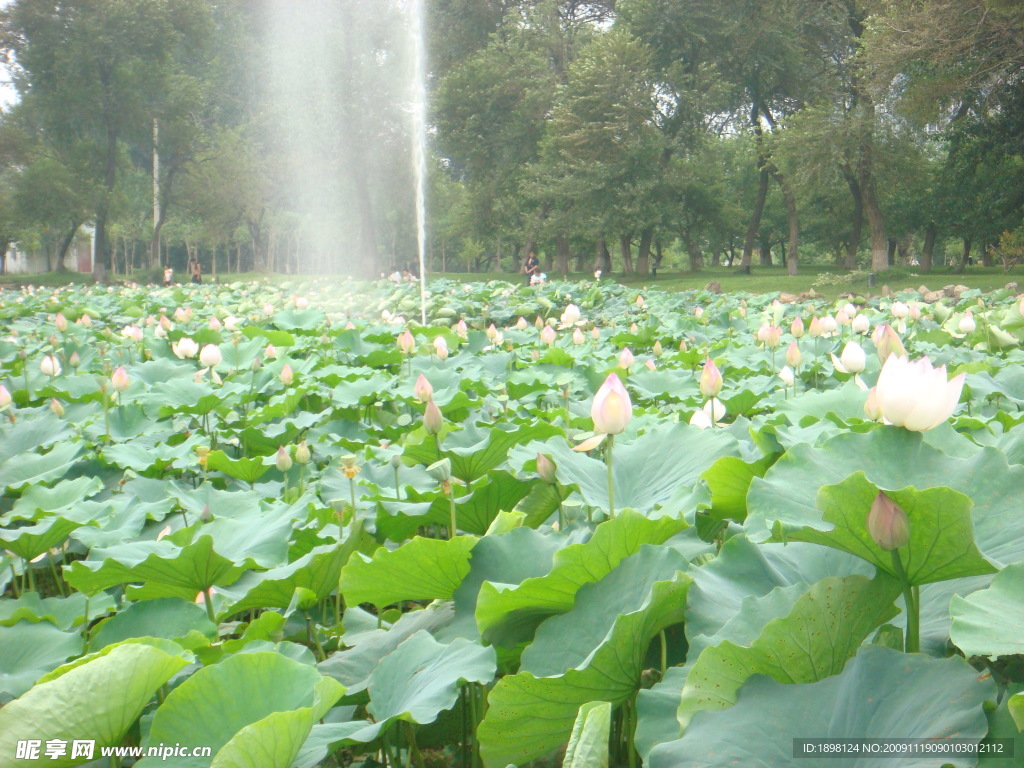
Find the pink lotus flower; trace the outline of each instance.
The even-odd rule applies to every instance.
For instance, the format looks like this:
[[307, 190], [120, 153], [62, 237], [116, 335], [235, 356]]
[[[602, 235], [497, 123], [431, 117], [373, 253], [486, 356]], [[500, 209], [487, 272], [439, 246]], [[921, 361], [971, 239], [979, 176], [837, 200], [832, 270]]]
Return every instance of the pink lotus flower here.
[[554, 345], [557, 334], [553, 327], [545, 325], [540, 334], [540, 341], [550, 347]]
[[0, 410], [4, 409], [12, 403], [12, 398], [10, 393], [4, 385], [0, 384]]
[[111, 385], [115, 392], [122, 392], [127, 390], [130, 385], [130, 380], [128, 374], [123, 366], [119, 366], [113, 373], [111, 376]]
[[793, 368], [798, 368], [802, 361], [802, 357], [798, 343], [794, 340], [787, 349], [786, 356], [786, 363]]
[[199, 357], [201, 365], [205, 368], [213, 368], [220, 364], [222, 360], [222, 355], [218, 346], [211, 344], [207, 344], [202, 349]]
[[940, 425], [950, 417], [957, 407], [966, 375], [962, 373], [947, 381], [946, 366], [934, 368], [927, 357], [910, 363], [906, 358], [893, 355], [884, 364], [876, 386], [877, 405], [882, 417], [889, 423], [914, 431], [924, 431]]
[[414, 385], [413, 392], [415, 397], [421, 402], [426, 403], [432, 398], [433, 390], [432, 386], [423, 374], [420, 374]]
[[797, 339], [801, 338], [805, 332], [805, 327], [802, 318], [798, 317], [792, 321], [790, 331], [792, 336]]
[[285, 363], [280, 373], [280, 379], [286, 387], [290, 387], [294, 380], [294, 373], [289, 363]]
[[423, 426], [428, 433], [437, 436], [442, 429], [444, 421], [442, 413], [434, 401], [431, 398], [427, 403], [423, 419]]
[[635, 358], [630, 349], [627, 347], [622, 349], [618, 357], [618, 363], [621, 368], [628, 371], [635, 362]]
[[399, 349], [402, 353], [407, 355], [412, 353], [415, 348], [415, 340], [410, 331], [406, 330], [397, 337], [397, 344]]
[[186, 359], [194, 357], [199, 353], [199, 346], [194, 340], [189, 337], [184, 337], [176, 342], [172, 342], [171, 347], [173, 353], [180, 359]]
[[909, 520], [904, 510], [893, 500], [879, 490], [867, 517], [867, 529], [873, 540], [885, 551], [890, 551], [906, 545], [909, 540]]
[[616, 374], [611, 373], [598, 390], [591, 407], [591, 414], [596, 432], [613, 435], [622, 433], [626, 428], [632, 416], [632, 405], [628, 392]]
[[702, 395], [707, 398], [715, 397], [720, 393], [723, 386], [723, 378], [720, 370], [710, 358], [705, 361], [701, 374], [699, 382], [700, 390]]

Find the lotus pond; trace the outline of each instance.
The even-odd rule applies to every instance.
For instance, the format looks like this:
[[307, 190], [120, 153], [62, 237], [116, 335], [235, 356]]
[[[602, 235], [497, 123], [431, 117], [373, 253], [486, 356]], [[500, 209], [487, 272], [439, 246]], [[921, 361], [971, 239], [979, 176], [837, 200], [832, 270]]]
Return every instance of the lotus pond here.
[[[300, 284], [7, 290], [0, 300], [0, 765], [131, 765], [134, 759], [73, 755], [60, 744], [210, 747], [210, 757], [143, 757], [138, 766], [527, 766], [778, 767], [794, 761], [794, 739], [918, 739], [995, 750], [981, 754], [926, 751], [896, 761], [901, 767], [1024, 765], [1024, 366], [1022, 305], [1013, 293], [965, 291], [928, 305], [914, 292], [881, 299], [779, 303], [775, 297], [637, 291], [609, 282], [541, 285], [434, 283], [423, 327], [415, 287], [324, 281]], [[827, 749], [794, 762], [806, 768], [837, 765]], [[884, 758], [861, 755], [843, 765], [889, 765]]]

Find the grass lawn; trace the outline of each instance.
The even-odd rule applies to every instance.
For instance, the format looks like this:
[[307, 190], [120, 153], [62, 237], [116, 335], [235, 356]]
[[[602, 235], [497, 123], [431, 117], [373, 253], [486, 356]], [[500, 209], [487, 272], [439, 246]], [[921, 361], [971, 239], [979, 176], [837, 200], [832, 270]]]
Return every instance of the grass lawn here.
[[[950, 284], [961, 284], [986, 291], [1001, 288], [1009, 282], [1024, 282], [1024, 265], [1007, 272], [1000, 267], [970, 267], [958, 276], [949, 268], [937, 268], [927, 275], [905, 268], [898, 268], [876, 275], [875, 287], [869, 287], [866, 273], [847, 274], [832, 267], [816, 265], [801, 265], [801, 274], [790, 278], [783, 267], [754, 266], [748, 276], [728, 267], [709, 267], [697, 272], [661, 272], [655, 280], [649, 276], [615, 277], [623, 284], [677, 291], [702, 288], [712, 281], [718, 281], [725, 292], [746, 292], [755, 294], [777, 292], [801, 293], [811, 290], [826, 298], [833, 298], [846, 291], [861, 295], [880, 295], [885, 284], [895, 291], [925, 286], [934, 291]], [[24, 285], [51, 286], [90, 282], [90, 275], [71, 272], [25, 275], [0, 275], [0, 286], [17, 287]], [[220, 282], [268, 279], [274, 282], [300, 281], [314, 277], [310, 275], [271, 275], [255, 272], [236, 274], [222, 273], [217, 277]], [[521, 276], [508, 273], [448, 273], [431, 275], [464, 282], [495, 280], [521, 281]], [[592, 273], [573, 273], [568, 277], [575, 280], [592, 278]], [[124, 280], [119, 276], [111, 279]]]

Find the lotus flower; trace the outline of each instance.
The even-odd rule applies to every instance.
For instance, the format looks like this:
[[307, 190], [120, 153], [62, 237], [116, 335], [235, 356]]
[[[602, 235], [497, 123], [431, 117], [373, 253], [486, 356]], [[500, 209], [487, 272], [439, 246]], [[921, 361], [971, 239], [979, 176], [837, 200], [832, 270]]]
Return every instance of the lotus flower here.
[[959, 401], [965, 377], [964, 372], [948, 381], [945, 365], [934, 368], [927, 357], [911, 362], [906, 357], [889, 356], [883, 367], [876, 386], [876, 396], [879, 413], [887, 422], [914, 431], [924, 431], [940, 425], [952, 415]]
[[909, 520], [904, 510], [894, 501], [885, 494], [879, 491], [872, 505], [867, 518], [867, 529], [873, 540], [885, 551], [891, 551], [906, 545], [909, 540]]
[[294, 380], [294, 373], [289, 363], [285, 363], [280, 373], [280, 379], [286, 387], [290, 387]]
[[415, 348], [415, 341], [410, 331], [407, 329], [397, 337], [397, 344], [399, 349], [402, 353], [407, 355], [412, 353]]
[[842, 373], [851, 374], [855, 375], [863, 372], [866, 364], [866, 355], [862, 347], [856, 341], [850, 341], [845, 346], [839, 359], [833, 354], [831, 355], [833, 364], [838, 371]]
[[578, 307], [575, 304], [569, 303], [561, 315], [561, 323], [564, 325], [570, 325], [579, 322], [581, 318], [581, 313]]
[[555, 330], [552, 326], [545, 325], [543, 329], [540, 333], [540, 341], [550, 347], [554, 345], [557, 335]]
[[799, 367], [802, 361], [802, 355], [798, 343], [794, 340], [787, 349], [785, 358], [788, 365], [795, 369]]
[[222, 356], [219, 347], [213, 344], [207, 344], [202, 349], [199, 356], [201, 365], [205, 368], [213, 368], [220, 364], [222, 360]]
[[437, 436], [443, 427], [444, 420], [440, 410], [434, 401], [431, 398], [427, 403], [423, 419], [423, 426], [428, 433]]
[[57, 358], [52, 355], [45, 355], [40, 364], [40, 369], [43, 374], [52, 377], [59, 375], [61, 372], [61, 366]]
[[701, 393], [704, 397], [709, 398], [715, 397], [720, 393], [723, 386], [723, 378], [720, 370], [710, 358], [706, 360], [701, 373], [699, 384]]
[[554, 462], [546, 455], [541, 453], [537, 453], [536, 464], [537, 473], [544, 482], [551, 485], [555, 484], [557, 480], [556, 475], [557, 468]]
[[611, 373], [596, 393], [591, 409], [591, 414], [596, 432], [611, 435], [622, 433], [626, 428], [632, 416], [632, 405], [628, 392], [616, 374]]
[[870, 322], [867, 316], [863, 314], [858, 314], [853, 319], [851, 323], [851, 327], [854, 332], [861, 334], [866, 334], [870, 329]]
[[296, 308], [300, 310], [304, 310], [308, 308], [309, 304], [308, 300], [304, 297], [296, 297], [294, 300], [294, 304]]
[[910, 309], [903, 301], [894, 301], [890, 309], [891, 313], [896, 320], [904, 320], [910, 315]]
[[284, 445], [281, 445], [278, 450], [275, 457], [275, 465], [278, 470], [283, 473], [287, 472], [293, 465], [292, 459]]
[[793, 337], [797, 339], [801, 338], [805, 332], [805, 327], [802, 318], [798, 317], [793, 320], [790, 329], [790, 331]]
[[199, 346], [191, 337], [184, 337], [176, 342], [172, 342], [171, 347], [173, 353], [180, 359], [194, 358], [199, 351]]
[[12, 398], [10, 393], [4, 385], [0, 384], [0, 410], [4, 409], [12, 403]]
[[420, 374], [414, 385], [413, 392], [415, 397], [421, 402], [426, 403], [432, 398], [433, 390], [432, 386], [423, 374]]
[[976, 322], [973, 317], [971, 310], [968, 309], [963, 317], [959, 320], [958, 329], [960, 333], [966, 335], [972, 333], [976, 328]]
[[647, 358], [645, 362], [645, 367], [649, 370], [656, 370], [656, 364], [653, 358]]
[[618, 365], [625, 370], [628, 370], [635, 362], [635, 358], [630, 349], [627, 347], [622, 349], [618, 357]]
[[111, 385], [115, 392], [122, 392], [128, 389], [130, 382], [129, 376], [123, 366], [119, 366], [113, 373], [111, 376]]
[[188, 322], [192, 316], [192, 311], [190, 307], [177, 307], [174, 313], [175, 320], [180, 323]]

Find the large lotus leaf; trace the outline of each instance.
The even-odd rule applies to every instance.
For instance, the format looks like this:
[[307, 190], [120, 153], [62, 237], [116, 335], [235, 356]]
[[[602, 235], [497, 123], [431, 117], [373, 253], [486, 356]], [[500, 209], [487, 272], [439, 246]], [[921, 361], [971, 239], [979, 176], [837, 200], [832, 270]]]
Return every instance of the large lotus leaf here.
[[250, 483], [254, 483], [267, 471], [271, 468], [272, 464], [267, 464], [263, 458], [230, 458], [222, 451], [210, 451], [207, 460], [207, 466], [209, 470], [222, 472], [230, 477]]
[[[683, 423], [655, 428], [631, 441], [617, 440], [613, 452], [614, 495], [617, 508], [631, 508], [649, 514], [695, 485], [704, 471], [722, 456], [740, 456], [742, 450], [738, 440], [720, 430], [701, 430]], [[572, 450], [563, 439], [553, 439], [542, 443], [534, 443], [515, 452], [520, 462], [535, 458], [537, 452], [551, 455], [557, 467], [557, 478], [562, 485], [575, 485], [586, 503], [600, 509], [608, 509], [608, 488], [607, 467], [603, 461]]]
[[337, 589], [340, 570], [360, 541], [360, 535], [350, 535], [342, 545], [330, 544], [317, 547], [294, 562], [264, 571], [249, 571], [230, 586], [218, 588], [218, 592], [230, 606], [227, 610], [233, 613], [264, 607], [288, 608], [296, 588], [309, 589], [320, 601]]
[[26, 560], [31, 560], [64, 542], [70, 533], [79, 527], [82, 523], [59, 516], [40, 519], [36, 524], [14, 528], [0, 528], [0, 548], [5, 549]]
[[[698, 713], [681, 739], [655, 746], [646, 764], [654, 768], [731, 768], [740, 765], [750, 768], [777, 768], [781, 765], [799, 764], [808, 768], [835, 768], [835, 754], [822, 754], [794, 760], [794, 739], [907, 738], [938, 740], [953, 738], [980, 741], [989, 729], [983, 705], [995, 697], [995, 683], [957, 657], [939, 660], [918, 654], [908, 654], [878, 646], [865, 646], [840, 674], [811, 684], [783, 684], [764, 676], [754, 676], [741, 688], [737, 704], [727, 710]], [[927, 754], [899, 759], [899, 765], [908, 768], [934, 768], [946, 764], [962, 768], [974, 765], [973, 758]], [[843, 764], [860, 768], [878, 768], [894, 764], [886, 756], [868, 755], [843, 760]]]
[[0, 627], [0, 696], [19, 696], [32, 687], [36, 680], [65, 662], [69, 658], [80, 654], [84, 646], [81, 634], [62, 631], [48, 622], [33, 623], [21, 622], [10, 626]]
[[87, 498], [96, 494], [103, 489], [103, 482], [95, 477], [82, 477], [71, 480], [61, 480], [51, 488], [41, 485], [34, 485], [26, 488], [14, 503], [12, 510], [6, 517], [12, 520], [34, 520], [47, 514], [58, 514], [68, 517], [71, 509]]
[[439, 643], [427, 632], [421, 630], [408, 638], [382, 660], [368, 680], [369, 704], [366, 709], [380, 724], [398, 718], [420, 724], [433, 723], [441, 712], [452, 708], [457, 702], [460, 682], [490, 683], [496, 672], [496, 657], [494, 649], [460, 638], [447, 645]]
[[730, 519], [742, 524], [746, 516], [746, 497], [754, 477], [762, 477], [774, 461], [774, 456], [767, 457], [751, 462], [747, 462], [735, 456], [724, 456], [716, 461], [701, 476], [708, 485], [712, 501], [709, 514], [716, 520]]
[[172, 597], [134, 603], [123, 609], [114, 616], [102, 622], [96, 629], [91, 642], [91, 647], [100, 648], [132, 638], [151, 637], [173, 640], [183, 638], [193, 631], [212, 639], [216, 638], [217, 628], [209, 619], [204, 609], [190, 601]]
[[562, 768], [609, 768], [609, 748], [612, 706], [607, 702], [589, 702], [581, 707], [571, 733]]
[[1019, 489], [1024, 483], [1024, 466], [1008, 466], [1004, 455], [994, 448], [985, 448], [968, 458], [951, 457], [928, 443], [922, 434], [884, 425], [865, 433], [842, 433], [818, 446], [795, 445], [761, 478], [754, 478], [748, 498], [748, 517], [745, 526], [751, 538], [762, 541], [767, 538], [778, 520], [786, 531], [807, 527], [823, 529], [821, 514], [816, 505], [818, 490], [824, 486], [835, 485], [857, 472], [864, 472], [868, 481], [882, 489], [923, 489], [947, 487], [964, 494], [973, 502], [974, 541], [984, 557], [998, 565], [1024, 561], [1024, 517], [1017, 502]]
[[27, 485], [39, 484], [65, 475], [83, 450], [83, 443], [70, 440], [58, 443], [46, 454], [29, 452], [0, 461], [0, 488], [5, 487], [12, 490], [23, 488]]
[[[145, 745], [185, 743], [212, 747], [214, 759], [197, 757], [175, 758], [181, 768], [205, 768], [212, 765], [252, 768], [289, 768], [312, 727], [345, 691], [341, 684], [320, 674], [315, 668], [273, 652], [238, 653], [200, 670], [172, 691], [157, 710]], [[139, 768], [160, 765], [160, 760], [151, 759], [138, 762]]]
[[255, 509], [259, 508], [261, 498], [259, 494], [250, 490], [223, 490], [216, 488], [211, 482], [204, 482], [196, 489], [182, 483], [173, 482], [164, 486], [167, 494], [173, 497], [189, 515], [190, 521], [195, 521], [206, 506], [216, 518], [245, 516]]
[[405, 612], [389, 629], [373, 629], [364, 633], [353, 633], [348, 630], [350, 616], [356, 609], [348, 608], [345, 619], [346, 633], [341, 640], [348, 648], [333, 654], [319, 665], [321, 671], [345, 685], [349, 694], [364, 690], [370, 677], [382, 659], [393, 651], [408, 638], [420, 631], [426, 631], [435, 634], [451, 622], [454, 614], [451, 603], [435, 603], [422, 610]]
[[37, 592], [26, 592], [17, 599], [4, 598], [0, 600], [0, 626], [10, 626], [21, 621], [37, 622], [47, 621], [63, 630], [67, 630], [98, 617], [115, 609], [114, 597], [105, 593], [91, 598], [80, 592], [75, 592], [67, 597], [56, 597], [40, 598]]
[[[886, 494], [904, 510], [909, 520], [909, 542], [899, 550], [907, 578], [916, 585], [993, 573], [997, 569], [986, 561], [974, 544], [969, 498], [949, 488], [937, 487], [918, 491], [913, 488], [886, 489]], [[861, 471], [836, 485], [821, 487], [816, 502], [822, 511], [822, 524], [783, 531], [778, 537], [821, 544], [855, 554], [897, 578], [891, 553], [880, 548], [867, 529], [867, 518], [878, 491]]]
[[632, 510], [624, 510], [616, 518], [600, 524], [587, 542], [568, 546], [556, 552], [552, 569], [546, 575], [527, 579], [517, 585], [509, 585], [487, 581], [482, 584], [477, 598], [476, 613], [477, 624], [484, 639], [494, 644], [510, 646], [531, 638], [538, 624], [550, 615], [564, 613], [572, 608], [577, 592], [582, 585], [600, 580], [628, 556], [637, 553], [643, 544], [660, 544], [687, 526], [685, 522], [666, 517], [652, 520]]
[[443, 540], [416, 537], [395, 550], [378, 549], [370, 560], [358, 555], [354, 557], [341, 569], [340, 588], [348, 604], [370, 603], [381, 608], [405, 600], [450, 599], [468, 572], [470, 554], [477, 540], [471, 537], [458, 536], [453, 539]]
[[952, 618], [951, 640], [969, 657], [978, 656], [1024, 655], [1024, 565], [1014, 565], [1006, 568], [997, 574], [988, 588], [975, 592], [967, 597], [953, 596], [950, 606]]
[[[690, 578], [677, 572], [670, 580], [656, 582], [640, 603], [611, 617], [612, 624], [603, 641], [586, 656], [579, 669], [570, 669], [551, 677], [536, 677], [526, 670], [501, 679], [490, 694], [488, 711], [478, 730], [482, 756], [488, 766], [520, 764], [546, 754], [567, 741], [580, 707], [591, 701], [606, 701], [617, 704], [633, 696], [640, 685], [645, 655], [652, 639], [664, 628], [682, 621]], [[580, 609], [584, 591], [593, 591], [594, 597], [579, 614], [579, 619], [606, 622], [609, 617], [595, 616], [593, 612], [600, 609], [600, 596], [614, 598], [602, 585], [619, 584], [614, 571], [607, 578], [581, 589], [574, 612], [550, 619], [545, 624], [559, 620], [559, 636], [573, 629], [563, 619]], [[652, 557], [652, 546], [632, 558]], [[615, 571], [623, 569], [627, 559]]]
[[735, 704], [737, 691], [744, 682], [755, 674], [767, 675], [780, 682], [795, 683], [814, 682], [839, 673], [872, 630], [899, 613], [892, 603], [902, 590], [896, 580], [882, 575], [872, 581], [862, 576], [831, 577], [816, 583], [796, 601], [788, 615], [773, 619], [766, 623], [759, 637], [746, 647], [727, 640], [703, 650], [691, 669], [682, 692], [679, 719], [684, 728], [697, 711], [726, 708]]
[[12, 458], [27, 456], [38, 448], [43, 448], [66, 439], [71, 433], [70, 424], [46, 410], [34, 414], [30, 417], [24, 416], [12, 422], [5, 421], [0, 429], [0, 465]]
[[807, 426], [831, 415], [844, 422], [865, 419], [864, 404], [867, 394], [860, 390], [852, 381], [848, 381], [841, 387], [823, 392], [808, 392], [794, 398], [777, 403], [775, 407], [776, 411], [785, 415], [794, 425]]
[[1024, 692], [1014, 694], [1008, 701], [1008, 710], [1019, 731], [1024, 732]]
[[591, 653], [608, 640], [619, 616], [631, 614], [642, 608], [649, 598], [654, 584], [671, 580], [678, 571], [687, 570], [686, 558], [671, 548], [643, 544], [638, 553], [625, 558], [601, 580], [582, 586], [576, 594], [575, 604], [567, 613], [550, 617], [538, 628], [534, 640], [523, 652], [521, 669], [539, 677], [559, 675], [566, 670], [583, 667]]
[[213, 537], [201, 534], [195, 541], [184, 546], [179, 546], [167, 540], [129, 543], [92, 551], [88, 560], [76, 561], [64, 571], [67, 582], [80, 591], [91, 594], [122, 584], [143, 583], [149, 590], [149, 597], [176, 596], [191, 599], [199, 592], [217, 584], [230, 584], [239, 578], [245, 571], [259, 565], [248, 557], [238, 563], [215, 551]]
[[[15, 755], [18, 741], [30, 739], [95, 740], [97, 747], [117, 746], [158, 690], [174, 675], [190, 663], [191, 656], [173, 644], [126, 643], [109, 647], [102, 652], [62, 669], [35, 686], [21, 697], [0, 709], [0, 755]], [[67, 757], [20, 761], [19, 765], [64, 767], [82, 763], [82, 758], [70, 759], [70, 749]]]

